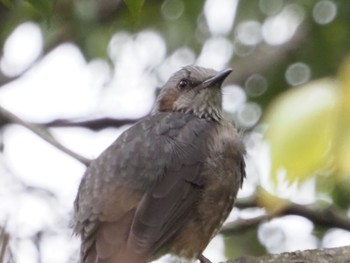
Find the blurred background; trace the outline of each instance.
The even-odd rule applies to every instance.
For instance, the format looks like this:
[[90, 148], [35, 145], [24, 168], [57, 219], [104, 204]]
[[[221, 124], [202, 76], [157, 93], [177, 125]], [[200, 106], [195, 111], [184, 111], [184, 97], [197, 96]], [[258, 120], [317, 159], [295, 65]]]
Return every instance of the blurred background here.
[[[227, 118], [235, 122], [241, 131], [247, 147], [247, 179], [239, 194], [239, 199], [220, 235], [212, 241], [204, 254], [214, 262], [244, 255], [256, 255], [306, 249], [350, 245], [350, 5], [350, 1], [340, 0], [258, 0], [254, 1], [224, 0], [187, 1], [183, 0], [59, 0], [0, 0], [0, 262], [32, 263], [45, 262], [77, 262], [79, 239], [72, 236], [70, 225], [72, 206], [80, 180], [85, 169], [85, 158], [93, 159], [133, 123], [149, 113], [158, 90], [171, 74], [188, 64], [195, 64], [220, 70], [231, 66], [234, 70], [225, 83], [223, 90], [223, 105]], [[172, 262], [167, 257], [157, 262]]]

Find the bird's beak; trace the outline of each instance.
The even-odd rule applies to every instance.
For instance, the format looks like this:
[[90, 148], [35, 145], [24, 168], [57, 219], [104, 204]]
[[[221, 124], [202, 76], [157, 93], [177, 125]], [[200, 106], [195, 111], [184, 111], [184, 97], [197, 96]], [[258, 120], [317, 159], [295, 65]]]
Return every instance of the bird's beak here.
[[202, 87], [205, 88], [216, 86], [220, 86], [226, 78], [232, 71], [232, 69], [230, 68], [228, 69], [226, 69], [220, 72], [216, 75], [215, 76], [210, 78], [206, 80], [202, 83]]

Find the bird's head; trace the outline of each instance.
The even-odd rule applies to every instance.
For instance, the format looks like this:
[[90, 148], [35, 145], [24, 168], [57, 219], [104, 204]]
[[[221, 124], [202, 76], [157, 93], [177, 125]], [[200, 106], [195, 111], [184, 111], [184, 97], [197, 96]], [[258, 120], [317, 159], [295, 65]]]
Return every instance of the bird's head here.
[[201, 118], [216, 120], [218, 121], [222, 119], [222, 101], [221, 86], [226, 77], [230, 74], [232, 70], [228, 69], [218, 72], [212, 69], [209, 69], [197, 66], [187, 66], [173, 74], [163, 87], [157, 99], [154, 107], [152, 113], [163, 112], [181, 112], [194, 114]]

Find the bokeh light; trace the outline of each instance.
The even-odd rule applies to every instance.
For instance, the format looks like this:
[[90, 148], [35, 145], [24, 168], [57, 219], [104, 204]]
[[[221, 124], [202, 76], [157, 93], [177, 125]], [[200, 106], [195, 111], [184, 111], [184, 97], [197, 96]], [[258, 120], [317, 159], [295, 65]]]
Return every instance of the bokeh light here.
[[262, 29], [263, 38], [268, 44], [273, 45], [279, 45], [284, 43], [290, 39], [294, 34], [296, 30], [300, 24], [303, 20], [305, 15], [305, 12], [302, 7], [296, 4], [290, 4], [285, 6], [281, 12], [274, 16], [268, 17], [264, 23]]
[[165, 0], [162, 5], [161, 8], [161, 12], [163, 16], [165, 19], [173, 21], [178, 19], [179, 18], [180, 18], [184, 11], [184, 5], [183, 1], [179, 0]]
[[[226, 34], [230, 32], [232, 28], [235, 17], [237, 7], [238, 3], [238, 0], [206, 0], [204, 7], [204, 12], [208, 26], [210, 31], [213, 35], [222, 34]], [[220, 19], [218, 19], [218, 14], [220, 14]]]
[[274, 15], [278, 13], [282, 9], [283, 5], [283, 1], [279, 0], [259, 0], [259, 6], [261, 11], [265, 14], [271, 16], [269, 15]]
[[27, 22], [18, 26], [10, 35], [7, 39], [4, 45], [3, 52], [4, 52], [0, 62], [0, 67], [2, 72], [9, 76], [14, 76], [19, 74], [33, 63], [33, 62], [40, 54], [42, 50], [43, 44], [42, 34], [40, 28], [35, 23], [31, 22]]
[[314, 7], [312, 14], [315, 22], [319, 24], [324, 25], [331, 23], [335, 18], [337, 14], [337, 8], [336, 4], [333, 1], [324, 0], [317, 2]]
[[247, 93], [250, 97], [258, 97], [265, 93], [267, 89], [268, 85], [266, 78], [259, 74], [254, 74], [250, 76], [249, 76], [245, 83], [245, 89]]
[[197, 63], [198, 65], [206, 67], [213, 68], [217, 70], [222, 70], [231, 58], [233, 53], [233, 46], [231, 42], [227, 38], [221, 37], [212, 37], [206, 41], [198, 58]]
[[239, 125], [243, 127], [248, 128], [254, 126], [259, 120], [261, 118], [262, 112], [261, 106], [255, 103], [251, 102], [246, 104], [245, 104], [238, 110], [237, 115], [237, 120]]
[[261, 40], [261, 25], [258, 21], [248, 20], [250, 21], [245, 21], [240, 23], [237, 28], [236, 34], [237, 40], [246, 45], [257, 45]]
[[228, 112], [233, 113], [237, 111], [246, 101], [246, 95], [242, 88], [238, 86], [233, 85], [229, 85], [224, 87], [222, 92], [223, 94], [223, 109]]
[[304, 63], [300, 62], [299, 62], [289, 65], [288, 67], [285, 74], [286, 81], [287, 81], [289, 85], [295, 86], [300, 85], [309, 81], [311, 77], [311, 70], [309, 66]]

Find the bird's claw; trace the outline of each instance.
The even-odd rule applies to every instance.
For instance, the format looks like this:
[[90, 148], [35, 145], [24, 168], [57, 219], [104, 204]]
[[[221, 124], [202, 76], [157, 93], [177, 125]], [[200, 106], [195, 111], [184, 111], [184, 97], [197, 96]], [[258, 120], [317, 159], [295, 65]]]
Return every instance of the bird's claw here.
[[202, 254], [201, 254], [198, 259], [199, 259], [200, 263], [213, 263], [211, 261]]

